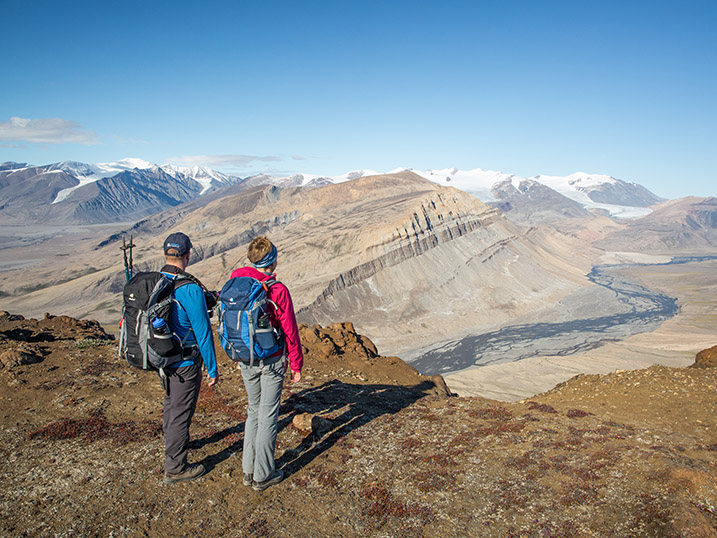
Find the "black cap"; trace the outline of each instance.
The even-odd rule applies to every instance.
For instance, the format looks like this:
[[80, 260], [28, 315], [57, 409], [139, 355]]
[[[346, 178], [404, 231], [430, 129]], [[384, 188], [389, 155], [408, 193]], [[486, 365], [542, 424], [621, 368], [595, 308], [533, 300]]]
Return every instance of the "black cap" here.
[[192, 247], [189, 237], [183, 233], [179, 232], [170, 235], [165, 239], [163, 248], [166, 255], [169, 249], [175, 249], [177, 252], [176, 256], [179, 257], [183, 256], [189, 252]]

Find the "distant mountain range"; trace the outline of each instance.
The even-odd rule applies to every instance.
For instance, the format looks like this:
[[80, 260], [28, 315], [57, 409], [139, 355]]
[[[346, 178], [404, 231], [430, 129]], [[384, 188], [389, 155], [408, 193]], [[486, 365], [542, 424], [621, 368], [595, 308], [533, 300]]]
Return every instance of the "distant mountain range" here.
[[66, 224], [134, 221], [189, 201], [209, 192], [234, 184], [238, 179], [211, 170], [198, 167], [186, 168], [171, 166], [159, 166], [137, 159], [126, 159], [115, 163], [88, 164], [68, 161], [41, 166], [15, 163], [0, 164], [0, 222], [10, 224], [44, 223], [51, 224]]
[[613, 232], [608, 238], [594, 243], [597, 247], [612, 250], [639, 252], [659, 251], [664, 253], [677, 252], [688, 247], [696, 251], [703, 249], [713, 249], [717, 244], [717, 197], [705, 198], [689, 197], [668, 201], [655, 208], [651, 214], [628, 222], [626, 226]]
[[[354, 171], [338, 176], [327, 176], [300, 174], [284, 177], [261, 174], [245, 178], [229, 175], [204, 167], [184, 167], [167, 164], [161, 166], [139, 159], [128, 158], [112, 163], [90, 164], [66, 161], [42, 166], [9, 162], [0, 164], [0, 224], [76, 224], [122, 222], [132, 222], [212, 193], [214, 198], [236, 193], [247, 188], [262, 185], [289, 187], [314, 188], [380, 174], [371, 170]], [[410, 171], [439, 185], [451, 186], [472, 194], [489, 204], [499, 208], [513, 220], [525, 224], [534, 224], [568, 218], [580, 218], [597, 212], [616, 217], [636, 217], [648, 214], [651, 206], [664, 200], [640, 185], [607, 176], [578, 173], [563, 177], [542, 175], [527, 179], [514, 175], [479, 169], [464, 171], [454, 169], [420, 171], [401, 169], [390, 172]]]
[[[532, 178], [525, 178], [512, 174], [480, 169], [465, 171], [454, 168], [422, 171], [402, 168], [388, 173], [409, 171], [440, 185], [454, 187], [477, 196], [482, 201], [501, 208], [505, 212], [523, 213], [527, 206], [533, 208], [529, 212], [550, 210], [555, 217], [564, 218], [570, 216], [580, 217], [590, 211], [621, 218], [639, 217], [650, 213], [649, 207], [665, 200], [638, 184], [604, 175], [579, 172], [566, 176], [555, 176], [539, 175]], [[293, 181], [298, 185], [307, 184], [322, 179], [337, 183], [378, 173], [371, 170], [363, 170], [334, 177], [304, 175], [294, 176]]]

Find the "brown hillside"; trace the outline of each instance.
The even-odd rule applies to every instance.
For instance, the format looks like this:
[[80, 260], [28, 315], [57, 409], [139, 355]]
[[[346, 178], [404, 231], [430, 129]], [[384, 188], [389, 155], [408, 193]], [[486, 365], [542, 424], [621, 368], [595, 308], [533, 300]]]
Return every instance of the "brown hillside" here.
[[654, 207], [654, 211], [641, 218], [628, 220], [624, 226], [610, 234], [601, 241], [595, 242], [596, 246], [610, 250], [662, 253], [693, 252], [705, 249], [712, 251], [717, 242], [717, 198], [712, 197], [706, 198], [689, 197], [673, 200], [669, 200]]
[[0, 417], [0, 536], [150, 536], [307, 537], [402, 536], [561, 537], [606, 536], [635, 537], [717, 536], [717, 446], [714, 396], [717, 385], [717, 368], [682, 369], [661, 367], [597, 376], [581, 376], [529, 401], [509, 405], [483, 399], [440, 396], [435, 384], [396, 358], [381, 357], [371, 342], [345, 324], [301, 328], [307, 358], [303, 382], [286, 386], [280, 416], [277, 458], [289, 478], [261, 493], [241, 486], [241, 443], [246, 402], [239, 372], [225, 356], [220, 357], [221, 384], [214, 389], [203, 388], [192, 428], [191, 460], [207, 463], [211, 471], [197, 481], [166, 486], [162, 483], [161, 388], [155, 374], [130, 368], [117, 357], [116, 347], [98, 326], [49, 317], [39, 322], [5, 314], [0, 315], [0, 357], [6, 357], [19, 349], [32, 348], [33, 361], [3, 361], [0, 371], [2, 410]]

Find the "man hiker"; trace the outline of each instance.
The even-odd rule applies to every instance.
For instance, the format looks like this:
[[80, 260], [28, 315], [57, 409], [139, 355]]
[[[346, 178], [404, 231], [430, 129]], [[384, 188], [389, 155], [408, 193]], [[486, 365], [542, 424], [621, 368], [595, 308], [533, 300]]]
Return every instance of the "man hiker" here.
[[244, 435], [243, 452], [243, 484], [259, 491], [282, 481], [284, 477], [283, 470], [276, 470], [274, 457], [277, 433], [277, 425], [283, 382], [287, 367], [286, 356], [291, 370], [290, 381], [296, 383], [300, 381], [303, 362], [303, 354], [292, 299], [286, 286], [280, 282], [275, 282], [274, 272], [277, 265], [277, 248], [265, 237], [257, 237], [248, 246], [248, 257], [253, 266], [237, 268], [230, 277], [250, 277], [267, 284], [268, 312], [269, 322], [284, 337], [284, 346], [272, 356], [252, 364], [248, 362], [239, 362], [248, 398], [248, 409]]
[[[163, 413], [163, 429], [165, 441], [165, 469], [164, 482], [168, 484], [198, 478], [207, 471], [202, 463], [188, 465], [187, 460], [190, 424], [196, 407], [202, 379], [202, 360], [207, 370], [208, 386], [214, 386], [219, 378], [211, 326], [203, 288], [192, 279], [187, 283], [183, 282], [175, 287], [170, 319], [166, 320], [172, 332], [183, 342], [184, 358], [164, 368], [165, 378], [161, 376], [165, 390]], [[161, 270], [163, 275], [174, 280], [181, 280], [189, 261], [192, 245], [188, 236], [180, 232], [168, 235], [163, 246], [166, 265]]]

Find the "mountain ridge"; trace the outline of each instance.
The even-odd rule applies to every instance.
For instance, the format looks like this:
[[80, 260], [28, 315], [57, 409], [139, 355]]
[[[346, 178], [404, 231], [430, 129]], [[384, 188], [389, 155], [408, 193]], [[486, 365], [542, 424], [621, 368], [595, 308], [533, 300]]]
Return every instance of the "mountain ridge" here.
[[[562, 196], [572, 200], [587, 210], [604, 212], [615, 217], [635, 217], [649, 213], [648, 207], [665, 200], [639, 185], [599, 174], [575, 173], [565, 177], [540, 175], [525, 179], [513, 174], [477, 169], [466, 171], [454, 169], [418, 171], [406, 168], [382, 174], [372, 170], [360, 170], [336, 176], [295, 174], [284, 177], [260, 174], [244, 178], [229, 175], [201, 166], [190, 167], [167, 164], [160, 166], [141, 159], [127, 158], [116, 162], [90, 164], [68, 161], [39, 166], [8, 162], [0, 165], [0, 199], [7, 199], [0, 209], [0, 220], [10, 224], [23, 223], [26, 212], [34, 221], [62, 224], [93, 222], [100, 214], [105, 222], [136, 220], [145, 216], [151, 205], [142, 200], [145, 192], [158, 204], [153, 207], [159, 211], [233, 185], [240, 185], [245, 188], [269, 184], [281, 187], [315, 188], [374, 175], [381, 176], [408, 171], [443, 186], [454, 186], [478, 197], [485, 202], [493, 202], [508, 210], [512, 209], [511, 201], [500, 197], [506, 188], [495, 190], [497, 184], [513, 184], [519, 190], [522, 183], [536, 182], [555, 194], [543, 197], [544, 202]], [[74, 201], [79, 198], [75, 193], [84, 190], [79, 197], [84, 200], [101, 191], [96, 182], [114, 186], [122, 191], [128, 206], [137, 206], [137, 211], [121, 213], [110, 198], [97, 195], [92, 204], [93, 209], [86, 217]], [[168, 198], [162, 201], [146, 182], [132, 182], [132, 178], [140, 176], [156, 184], [157, 189], [168, 191]], [[192, 182], [191, 196], [171, 196]], [[63, 206], [47, 208], [47, 198], [52, 198], [51, 206]], [[47, 178], [52, 174], [62, 174], [59, 178]]]
[[671, 253], [701, 249], [714, 249], [717, 245], [717, 198], [713, 197], [705, 198], [688, 197], [667, 201], [654, 207], [652, 213], [642, 218], [627, 222], [619, 229], [615, 230], [605, 238], [594, 243], [596, 247], [638, 252]]

